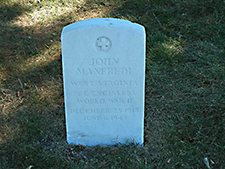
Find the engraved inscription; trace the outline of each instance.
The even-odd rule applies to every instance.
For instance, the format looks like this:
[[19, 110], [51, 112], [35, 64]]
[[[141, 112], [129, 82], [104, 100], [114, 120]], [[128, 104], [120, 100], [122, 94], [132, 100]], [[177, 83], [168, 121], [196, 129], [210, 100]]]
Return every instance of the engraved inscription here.
[[87, 75], [131, 75], [131, 68], [129, 67], [121, 67], [119, 68], [109, 67], [107, 68], [77, 68], [75, 73], [78, 75], [86, 76]]
[[70, 113], [83, 114], [93, 115], [94, 114], [112, 114], [110, 113], [115, 114], [115, 113], [118, 114], [124, 114], [137, 113], [141, 112], [141, 109], [137, 107], [135, 108], [110, 108], [112, 109], [108, 108], [88, 108], [84, 109], [86, 108], [78, 109], [70, 109], [69, 111]]
[[104, 99], [92, 99], [87, 98], [83, 99], [77, 99], [78, 104], [79, 103], [86, 104], [102, 104], [106, 102], [106, 100]]
[[110, 98], [112, 99], [108, 99], [106, 100], [110, 103], [132, 103], [133, 101], [133, 99], [131, 98]]
[[80, 87], [89, 86], [94, 86], [94, 82], [92, 81], [72, 81], [70, 82], [72, 86], [82, 86]]
[[131, 91], [127, 90], [128, 91], [123, 90], [121, 91], [117, 90], [113, 91], [108, 90], [100, 91], [91, 90], [89, 91], [74, 91], [73, 94], [75, 96], [96, 96], [94, 97], [99, 96], [133, 96], [135, 95], [135, 91]]
[[110, 50], [111, 46], [111, 42], [109, 38], [103, 36], [98, 38], [97, 37], [96, 44], [96, 48], [100, 51], [106, 52]]
[[99, 65], [97, 66], [104, 65], [118, 65], [119, 63], [119, 59], [117, 58], [92, 58], [91, 61], [90, 65]]
[[78, 98], [77, 100], [76, 98], [77, 103], [82, 104], [98, 104], [113, 103], [133, 103], [133, 99], [131, 98], [112, 98], [106, 99], [102, 98], [98, 99], [99, 98], [92, 99], [88, 98], [82, 99]]
[[103, 120], [108, 121], [123, 120], [128, 120], [128, 117], [126, 116], [118, 116], [115, 115], [111, 116], [84, 116], [83, 119], [85, 121], [98, 121]]
[[106, 114], [110, 113], [110, 111], [107, 107], [106, 109], [104, 108], [99, 108], [95, 109], [70, 109], [70, 113], [78, 113], [83, 114], [88, 113], [86, 114], [95, 113], [93, 114], [97, 113], [102, 114], [106, 113]]
[[121, 80], [119, 81], [99, 81], [97, 82], [101, 85], [99, 86], [134, 86], [138, 85], [137, 81], [132, 81], [134, 80], [127, 81]]
[[100, 86], [98, 85], [103, 86], [137, 86], [138, 84], [138, 82], [133, 80], [116, 80], [114, 81], [94, 81], [96, 82], [92, 81], [72, 81], [70, 82], [72, 86], [77, 86], [81, 87], [88, 86]]

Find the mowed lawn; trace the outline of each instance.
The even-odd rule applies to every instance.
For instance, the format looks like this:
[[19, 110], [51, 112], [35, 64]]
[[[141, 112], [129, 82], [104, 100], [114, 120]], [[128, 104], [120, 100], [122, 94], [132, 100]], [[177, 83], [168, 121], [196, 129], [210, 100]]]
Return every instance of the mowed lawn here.
[[[113, 168], [144, 168], [148, 169], [155, 168], [169, 169], [173, 168], [192, 169], [225, 169], [225, 30], [225, 0], [219, 0], [81, 0], [0, 0], [0, 169], [36, 169]], [[145, 146], [139, 146], [135, 144], [104, 147], [99, 146], [91, 147], [68, 145], [66, 139], [65, 118], [62, 77], [61, 42], [60, 36], [63, 27], [73, 22], [98, 17], [108, 17], [124, 19], [141, 24], [146, 28], [147, 39], [146, 54], [145, 125]]]

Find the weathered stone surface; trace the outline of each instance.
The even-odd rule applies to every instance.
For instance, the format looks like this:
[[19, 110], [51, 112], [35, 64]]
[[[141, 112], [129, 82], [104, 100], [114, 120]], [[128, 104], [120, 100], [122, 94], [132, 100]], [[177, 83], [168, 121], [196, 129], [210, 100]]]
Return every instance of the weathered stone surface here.
[[61, 39], [62, 39], [62, 53], [63, 69], [64, 91], [66, 120], [67, 138], [68, 143], [80, 144], [88, 146], [101, 145], [112, 145], [118, 143], [124, 144], [130, 141], [134, 141], [143, 145], [144, 102], [145, 60], [145, 31], [143, 26], [124, 20], [108, 18], [99, 18], [76, 22], [63, 28]]

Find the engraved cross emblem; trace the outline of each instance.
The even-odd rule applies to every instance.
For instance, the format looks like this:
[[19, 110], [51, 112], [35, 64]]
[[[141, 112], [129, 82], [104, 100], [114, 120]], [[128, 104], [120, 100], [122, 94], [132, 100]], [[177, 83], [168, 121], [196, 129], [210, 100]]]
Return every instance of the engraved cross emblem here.
[[111, 41], [106, 37], [100, 37], [98, 38], [97, 38], [96, 42], [96, 46], [98, 50], [106, 52], [109, 51], [110, 47], [111, 49]]

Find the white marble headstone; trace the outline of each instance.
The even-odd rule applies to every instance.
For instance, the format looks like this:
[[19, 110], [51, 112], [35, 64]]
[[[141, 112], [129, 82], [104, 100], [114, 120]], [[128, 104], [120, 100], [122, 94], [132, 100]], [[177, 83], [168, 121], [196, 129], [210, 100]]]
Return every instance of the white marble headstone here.
[[63, 70], [64, 90], [66, 121], [67, 139], [68, 143], [72, 143], [76, 145], [81, 144], [86, 146], [103, 145], [113, 145], [119, 143], [125, 144], [131, 142], [143, 144], [144, 121], [145, 65], [145, 46], [146, 40], [144, 26], [120, 19], [104, 18], [97, 18], [76, 22], [63, 28], [61, 37], [62, 41], [62, 54]]

